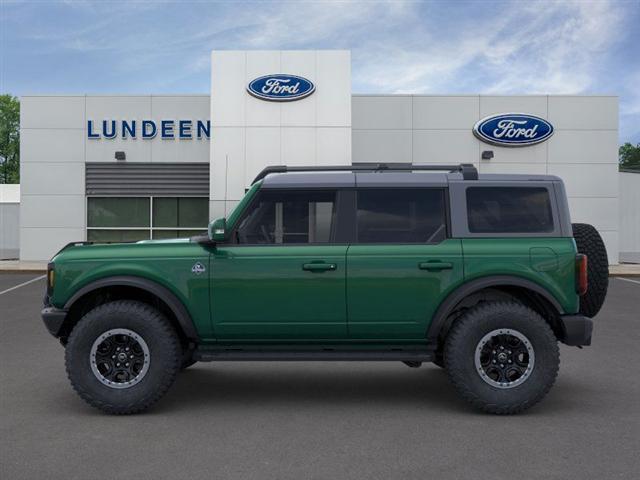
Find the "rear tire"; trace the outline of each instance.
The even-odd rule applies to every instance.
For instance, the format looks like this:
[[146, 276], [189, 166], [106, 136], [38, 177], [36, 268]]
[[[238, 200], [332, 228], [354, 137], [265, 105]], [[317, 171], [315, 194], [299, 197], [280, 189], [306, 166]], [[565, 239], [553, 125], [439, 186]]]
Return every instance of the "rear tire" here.
[[457, 320], [446, 337], [444, 359], [447, 372], [451, 382], [464, 399], [480, 410], [496, 414], [514, 414], [526, 410], [541, 400], [552, 387], [559, 369], [559, 351], [556, 337], [546, 321], [534, 311], [517, 302], [490, 302], [473, 307]]
[[82, 399], [92, 406], [110, 414], [131, 414], [141, 412], [149, 408], [163, 396], [172, 384], [180, 368], [182, 357], [182, 351], [178, 337], [171, 324], [161, 312], [142, 302], [127, 300], [105, 303], [88, 312], [74, 327], [69, 337], [65, 353], [67, 373], [73, 387]]
[[592, 225], [579, 223], [572, 224], [573, 234], [576, 244], [578, 252], [587, 255], [588, 285], [588, 289], [586, 293], [580, 297], [580, 313], [588, 317], [594, 317], [600, 310], [604, 302], [608, 288], [608, 279], [609, 275], [608, 264], [608, 258], [605, 246], [603, 241], [597, 230]]

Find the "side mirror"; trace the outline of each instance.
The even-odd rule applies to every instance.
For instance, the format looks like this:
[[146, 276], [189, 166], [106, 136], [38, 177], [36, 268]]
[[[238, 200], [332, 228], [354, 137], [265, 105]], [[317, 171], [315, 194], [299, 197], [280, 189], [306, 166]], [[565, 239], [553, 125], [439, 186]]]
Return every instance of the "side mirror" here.
[[213, 221], [209, 225], [209, 237], [212, 241], [217, 242], [224, 242], [226, 235], [226, 218], [222, 217], [224, 218], [219, 218]]

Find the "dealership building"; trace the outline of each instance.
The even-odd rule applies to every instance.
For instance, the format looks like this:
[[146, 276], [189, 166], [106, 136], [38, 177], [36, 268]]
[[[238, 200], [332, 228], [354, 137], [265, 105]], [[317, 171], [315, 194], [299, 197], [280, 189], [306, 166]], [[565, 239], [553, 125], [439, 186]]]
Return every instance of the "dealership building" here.
[[[618, 97], [614, 96], [524, 95], [361, 95], [352, 93], [350, 51], [306, 50], [302, 51], [213, 51], [211, 59], [211, 92], [196, 95], [44, 95], [21, 97], [20, 260], [45, 261], [66, 243], [76, 241], [130, 241], [142, 239], [183, 237], [204, 230], [209, 220], [230, 213], [254, 178], [266, 165], [339, 165], [383, 163], [422, 164], [471, 163], [482, 173], [518, 173], [558, 175], [565, 181], [573, 221], [594, 224], [605, 240], [611, 264], [619, 261]], [[488, 120], [494, 122], [489, 137], [482, 135], [481, 125]], [[521, 137], [523, 141], [508, 143], [508, 139]], [[507, 123], [494, 123], [502, 117]]]

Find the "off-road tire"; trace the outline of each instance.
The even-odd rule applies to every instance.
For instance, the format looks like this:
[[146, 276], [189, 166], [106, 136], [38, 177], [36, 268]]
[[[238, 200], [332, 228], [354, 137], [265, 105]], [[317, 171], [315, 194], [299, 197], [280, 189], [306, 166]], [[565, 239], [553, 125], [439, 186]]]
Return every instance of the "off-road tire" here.
[[[151, 306], [141, 302], [128, 300], [122, 300], [103, 304], [93, 309], [83, 316], [73, 329], [66, 344], [65, 359], [67, 374], [73, 387], [82, 399], [92, 406], [110, 414], [132, 414], [141, 412], [152, 406], [163, 396], [172, 384], [180, 368], [182, 357], [182, 349], [177, 335], [173, 327], [163, 314]], [[149, 366], [145, 375], [138, 383], [126, 388], [116, 389], [103, 384], [93, 372], [91, 367], [90, 356], [93, 343], [103, 334], [111, 329], [128, 329], [136, 333], [145, 341], [150, 353]]]
[[[517, 302], [487, 302], [469, 310], [455, 322], [446, 338], [444, 360], [449, 379], [464, 399], [482, 411], [497, 414], [517, 414], [529, 408], [541, 400], [548, 392], [554, 383], [559, 369], [559, 350], [556, 337], [546, 321], [534, 311]], [[503, 389], [492, 386], [482, 379], [476, 368], [474, 361], [476, 348], [483, 337], [496, 329], [510, 329], [520, 332], [531, 342], [535, 356], [534, 366], [529, 376], [520, 384], [508, 389]]]
[[600, 310], [604, 302], [608, 288], [608, 278], [609, 276], [607, 252], [603, 241], [596, 228], [589, 224], [575, 223], [572, 224], [573, 236], [575, 240], [578, 252], [587, 255], [588, 287], [587, 291], [584, 295], [580, 297], [580, 313], [588, 317], [594, 317]]

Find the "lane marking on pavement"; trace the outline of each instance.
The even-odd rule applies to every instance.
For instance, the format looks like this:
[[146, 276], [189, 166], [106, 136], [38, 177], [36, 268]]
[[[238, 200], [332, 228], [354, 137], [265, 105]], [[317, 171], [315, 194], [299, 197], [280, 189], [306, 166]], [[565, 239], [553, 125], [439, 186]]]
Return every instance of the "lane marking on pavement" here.
[[0, 295], [10, 292], [19, 288], [40, 280], [46, 278], [46, 274], [37, 277], [25, 282], [7, 289], [2, 291], [0, 291]]
[[620, 280], [637, 284], [640, 284], [640, 281], [629, 279], [628, 278], [616, 277], [619, 281]]

